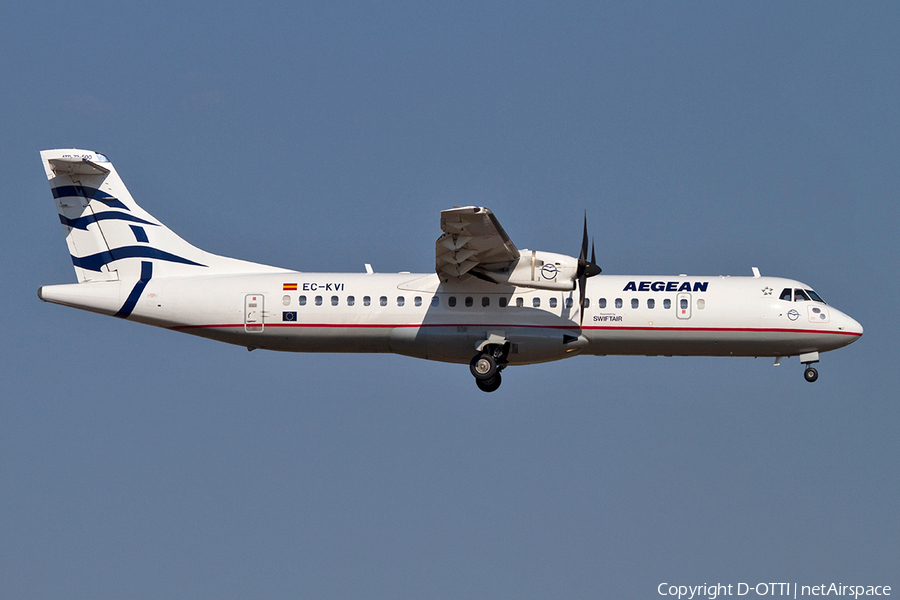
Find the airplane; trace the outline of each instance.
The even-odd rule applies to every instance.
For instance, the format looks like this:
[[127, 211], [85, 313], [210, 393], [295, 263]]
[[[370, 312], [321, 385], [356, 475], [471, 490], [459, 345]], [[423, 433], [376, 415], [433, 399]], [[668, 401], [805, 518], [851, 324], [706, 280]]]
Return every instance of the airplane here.
[[473, 206], [451, 208], [440, 213], [441, 234], [436, 241], [434, 273], [375, 273], [367, 263], [365, 273], [309, 273], [210, 254], [186, 242], [135, 202], [110, 161], [101, 153], [76, 149], [44, 150], [40, 152], [79, 283], [41, 286], [37, 296], [42, 300], [255, 349], [298, 352], [387, 353], [468, 365], [479, 389], [491, 393], [499, 388], [505, 367], [549, 362], [579, 355], [712, 356], [773, 357], [777, 366], [784, 357], [799, 356], [807, 382], [817, 381], [819, 354], [854, 343], [863, 333], [862, 325], [827, 303], [810, 287], [796, 280], [764, 276], [753, 266], [753, 277], [601, 275], [593, 247], [588, 260], [587, 215], [579, 257], [516, 248], [490, 209]]

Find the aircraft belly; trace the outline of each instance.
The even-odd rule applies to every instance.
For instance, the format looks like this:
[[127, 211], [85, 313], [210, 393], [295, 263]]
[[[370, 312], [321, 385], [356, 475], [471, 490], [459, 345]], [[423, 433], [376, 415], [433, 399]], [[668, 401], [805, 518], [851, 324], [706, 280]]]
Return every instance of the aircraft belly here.
[[808, 331], [768, 331], [764, 330], [644, 329], [640, 330], [603, 328], [586, 332], [591, 342], [587, 353], [599, 355], [646, 355], [713, 356], [791, 356], [806, 352], [831, 350], [846, 345], [846, 336], [826, 332]]

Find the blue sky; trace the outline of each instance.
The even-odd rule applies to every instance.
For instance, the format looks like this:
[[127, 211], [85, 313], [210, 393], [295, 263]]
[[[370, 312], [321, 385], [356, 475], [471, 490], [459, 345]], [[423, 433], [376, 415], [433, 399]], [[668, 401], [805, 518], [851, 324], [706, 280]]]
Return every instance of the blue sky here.
[[[0, 19], [0, 155], [11, 188], [1, 262], [7, 320], [0, 346], [0, 595], [4, 598], [541, 598], [656, 597], [657, 585], [779, 581], [900, 586], [896, 338], [900, 140], [900, 10], [892, 3], [374, 3], [303, 4], [48, 2], [11, 4]], [[431, 271], [440, 209], [473, 203], [490, 207], [518, 246], [576, 255], [585, 209], [605, 273], [749, 275], [751, 268], [804, 281], [867, 328], [861, 342], [822, 357], [819, 382], [808, 385], [795, 358], [774, 369], [769, 359], [583, 358], [506, 371], [502, 389], [489, 396], [477, 391], [466, 368], [392, 356], [297, 355], [255, 352], [43, 303], [35, 295], [39, 285], [75, 281], [37, 152], [71, 146], [107, 153], [139, 203], [189, 241], [212, 252], [308, 271]]]

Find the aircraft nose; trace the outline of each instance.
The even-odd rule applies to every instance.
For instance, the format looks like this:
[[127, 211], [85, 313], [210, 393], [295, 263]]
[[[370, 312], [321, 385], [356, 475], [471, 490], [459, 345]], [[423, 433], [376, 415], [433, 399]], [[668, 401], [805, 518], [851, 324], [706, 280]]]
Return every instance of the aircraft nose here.
[[857, 336], [861, 336], [864, 330], [860, 323], [848, 316], [844, 315], [845, 324], [840, 328]]

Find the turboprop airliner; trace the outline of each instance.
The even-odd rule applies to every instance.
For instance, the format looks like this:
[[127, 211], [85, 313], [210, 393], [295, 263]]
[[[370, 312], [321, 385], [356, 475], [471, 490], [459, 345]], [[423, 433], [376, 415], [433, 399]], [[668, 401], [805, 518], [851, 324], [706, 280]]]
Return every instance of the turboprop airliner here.
[[586, 220], [579, 257], [517, 248], [489, 208], [470, 206], [441, 211], [441, 234], [435, 243], [435, 272], [376, 274], [368, 264], [362, 273], [311, 273], [259, 264], [208, 253], [186, 242], [135, 202], [107, 157], [94, 151], [63, 149], [40, 152], [79, 283], [42, 286], [37, 295], [43, 300], [255, 349], [301, 352], [388, 353], [468, 365], [479, 389], [489, 393], [499, 388], [504, 368], [586, 355], [736, 356], [781, 358], [799, 356], [807, 382], [816, 382], [819, 354], [845, 346], [859, 339], [864, 329], [852, 318], [826, 303], [809, 285], [790, 279], [762, 276], [756, 267], [748, 277], [601, 275], [592, 246], [589, 260]]

